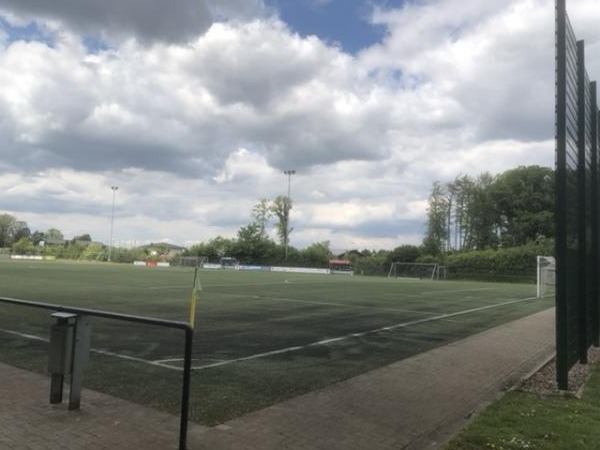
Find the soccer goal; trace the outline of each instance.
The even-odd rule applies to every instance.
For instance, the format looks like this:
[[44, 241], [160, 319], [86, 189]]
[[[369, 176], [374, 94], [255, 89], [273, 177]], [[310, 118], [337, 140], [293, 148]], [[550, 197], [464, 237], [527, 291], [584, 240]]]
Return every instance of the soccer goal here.
[[[430, 279], [432, 280], [439, 279], [441, 274], [445, 274], [445, 267], [437, 265], [437, 263], [393, 262], [390, 267], [388, 275], [389, 278], [401, 278], [424, 279]], [[444, 271], [439, 269], [443, 267]]]
[[550, 256], [537, 256], [537, 298], [556, 295], [555, 294], [556, 262], [554, 257]]

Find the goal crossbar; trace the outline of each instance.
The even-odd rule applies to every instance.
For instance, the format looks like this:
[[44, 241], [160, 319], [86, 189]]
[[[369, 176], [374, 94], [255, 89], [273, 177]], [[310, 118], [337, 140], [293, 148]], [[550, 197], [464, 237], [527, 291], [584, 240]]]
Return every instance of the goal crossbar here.
[[401, 262], [393, 262], [388, 273], [388, 278], [394, 277], [399, 278], [408, 278], [429, 279], [434, 280], [440, 278], [440, 267], [438, 263]]

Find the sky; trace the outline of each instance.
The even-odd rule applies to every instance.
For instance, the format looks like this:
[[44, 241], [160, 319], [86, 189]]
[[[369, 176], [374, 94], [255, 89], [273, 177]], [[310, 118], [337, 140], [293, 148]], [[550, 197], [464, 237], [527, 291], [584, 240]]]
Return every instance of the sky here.
[[[14, 215], [35, 230], [59, 229], [67, 239], [87, 233], [96, 241], [109, 242], [112, 217], [114, 243], [125, 247], [159, 241], [188, 246], [219, 236], [234, 238], [240, 227], [250, 224], [252, 207], [262, 199], [292, 194], [290, 244], [301, 249], [315, 242], [329, 241], [332, 250], [391, 249], [404, 244], [421, 244], [426, 226], [427, 200], [434, 181], [447, 182], [460, 175], [496, 174], [523, 165], [554, 166], [554, 0], [172, 0], [167, 4], [158, 0], [0, 0], [0, 212]], [[586, 41], [586, 64], [592, 81], [600, 76], [600, 3], [596, 0], [567, 0], [567, 7], [577, 37]], [[295, 170], [290, 178], [282, 172]]]

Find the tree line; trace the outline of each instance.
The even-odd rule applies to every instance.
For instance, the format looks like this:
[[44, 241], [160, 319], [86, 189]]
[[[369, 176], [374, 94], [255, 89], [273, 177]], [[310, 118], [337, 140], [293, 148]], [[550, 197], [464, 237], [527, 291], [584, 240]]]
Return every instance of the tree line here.
[[463, 175], [446, 184], [435, 182], [430, 195], [427, 216], [427, 230], [423, 245], [425, 253], [437, 257], [441, 257], [452, 252], [507, 248], [526, 245], [532, 243], [555, 238], [554, 221], [554, 174], [552, 169], [538, 166], [522, 166], [504, 172], [496, 176], [484, 173], [476, 177]]
[[[552, 169], [536, 166], [522, 166], [494, 176], [484, 173], [477, 176], [462, 175], [447, 183], [435, 182], [429, 195], [425, 236], [421, 245], [401, 245], [391, 250], [353, 249], [340, 254], [333, 254], [328, 241], [316, 242], [301, 250], [289, 245], [289, 237], [293, 230], [290, 225], [291, 198], [279, 196], [272, 200], [262, 198], [251, 208], [249, 223], [239, 228], [235, 237], [230, 238], [218, 236], [191, 246], [184, 252], [183, 256], [203, 256], [216, 263], [224, 256], [234, 257], [243, 263], [258, 265], [279, 265], [313, 267], [327, 267], [331, 258], [347, 259], [354, 265], [356, 273], [367, 275], [387, 275], [392, 262], [433, 262], [446, 265], [451, 276], [472, 278], [499, 279], [499, 274], [508, 273], [517, 266], [514, 279], [526, 273], [529, 278], [535, 267], [535, 254], [553, 254], [554, 230], [554, 175]], [[87, 233], [65, 242], [61, 232], [55, 228], [42, 232], [31, 232], [26, 223], [8, 214], [0, 214], [0, 248], [12, 248], [13, 252], [27, 254], [42, 254], [71, 259], [107, 260], [107, 247], [93, 241]], [[112, 262], [123, 262], [148, 259], [152, 256], [142, 249], [112, 248]], [[61, 241], [63, 245], [51, 245]]]
[[87, 234], [76, 236], [69, 240], [65, 240], [63, 233], [55, 227], [44, 231], [37, 230], [32, 232], [27, 223], [10, 214], [0, 214], [0, 250], [4, 249], [20, 255], [42, 255], [56, 258], [73, 259], [101, 260], [105, 252], [105, 247], [101, 244], [92, 242], [91, 236]]
[[[35, 246], [44, 245], [45, 242], [57, 242], [65, 240], [62, 232], [55, 228], [51, 228], [45, 232], [37, 230], [33, 233], [26, 222], [18, 219], [12, 214], [0, 214], [0, 248], [10, 248], [15, 245], [22, 246]], [[79, 238], [92, 240], [88, 234]]]
[[[282, 264], [312, 267], [326, 267], [330, 258], [337, 257], [349, 260], [354, 265], [356, 273], [368, 275], [387, 275], [392, 262], [432, 262], [447, 266], [450, 277], [483, 279], [528, 280], [535, 275], [535, 259], [538, 254], [552, 255], [554, 251], [554, 173], [552, 169], [538, 166], [521, 166], [494, 176], [486, 172], [477, 176], [461, 175], [447, 183], [435, 182], [429, 195], [425, 238], [420, 245], [401, 245], [391, 250], [353, 249], [339, 255], [333, 255], [327, 242], [315, 243], [303, 250], [290, 247], [287, 258], [283, 258], [283, 248], [289, 237], [289, 209], [279, 208], [287, 215], [275, 214], [268, 200], [262, 200], [253, 208], [253, 221], [238, 231], [237, 238], [229, 239], [218, 237], [190, 248], [188, 254], [216, 259], [221, 255], [234, 256], [241, 261], [259, 264]], [[272, 216], [278, 219], [277, 226], [279, 242], [271, 241], [265, 231]], [[283, 204], [291, 208], [291, 202]]]

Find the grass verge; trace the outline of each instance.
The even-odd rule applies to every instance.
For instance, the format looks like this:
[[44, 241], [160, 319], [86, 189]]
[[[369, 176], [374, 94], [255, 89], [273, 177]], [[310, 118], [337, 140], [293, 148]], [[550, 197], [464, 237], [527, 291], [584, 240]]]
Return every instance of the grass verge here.
[[501, 399], [489, 407], [455, 438], [445, 446], [444, 450], [518, 449], [581, 450], [600, 449], [600, 365], [596, 364], [586, 385], [581, 398], [571, 395], [541, 395], [520, 391], [509, 392]]

